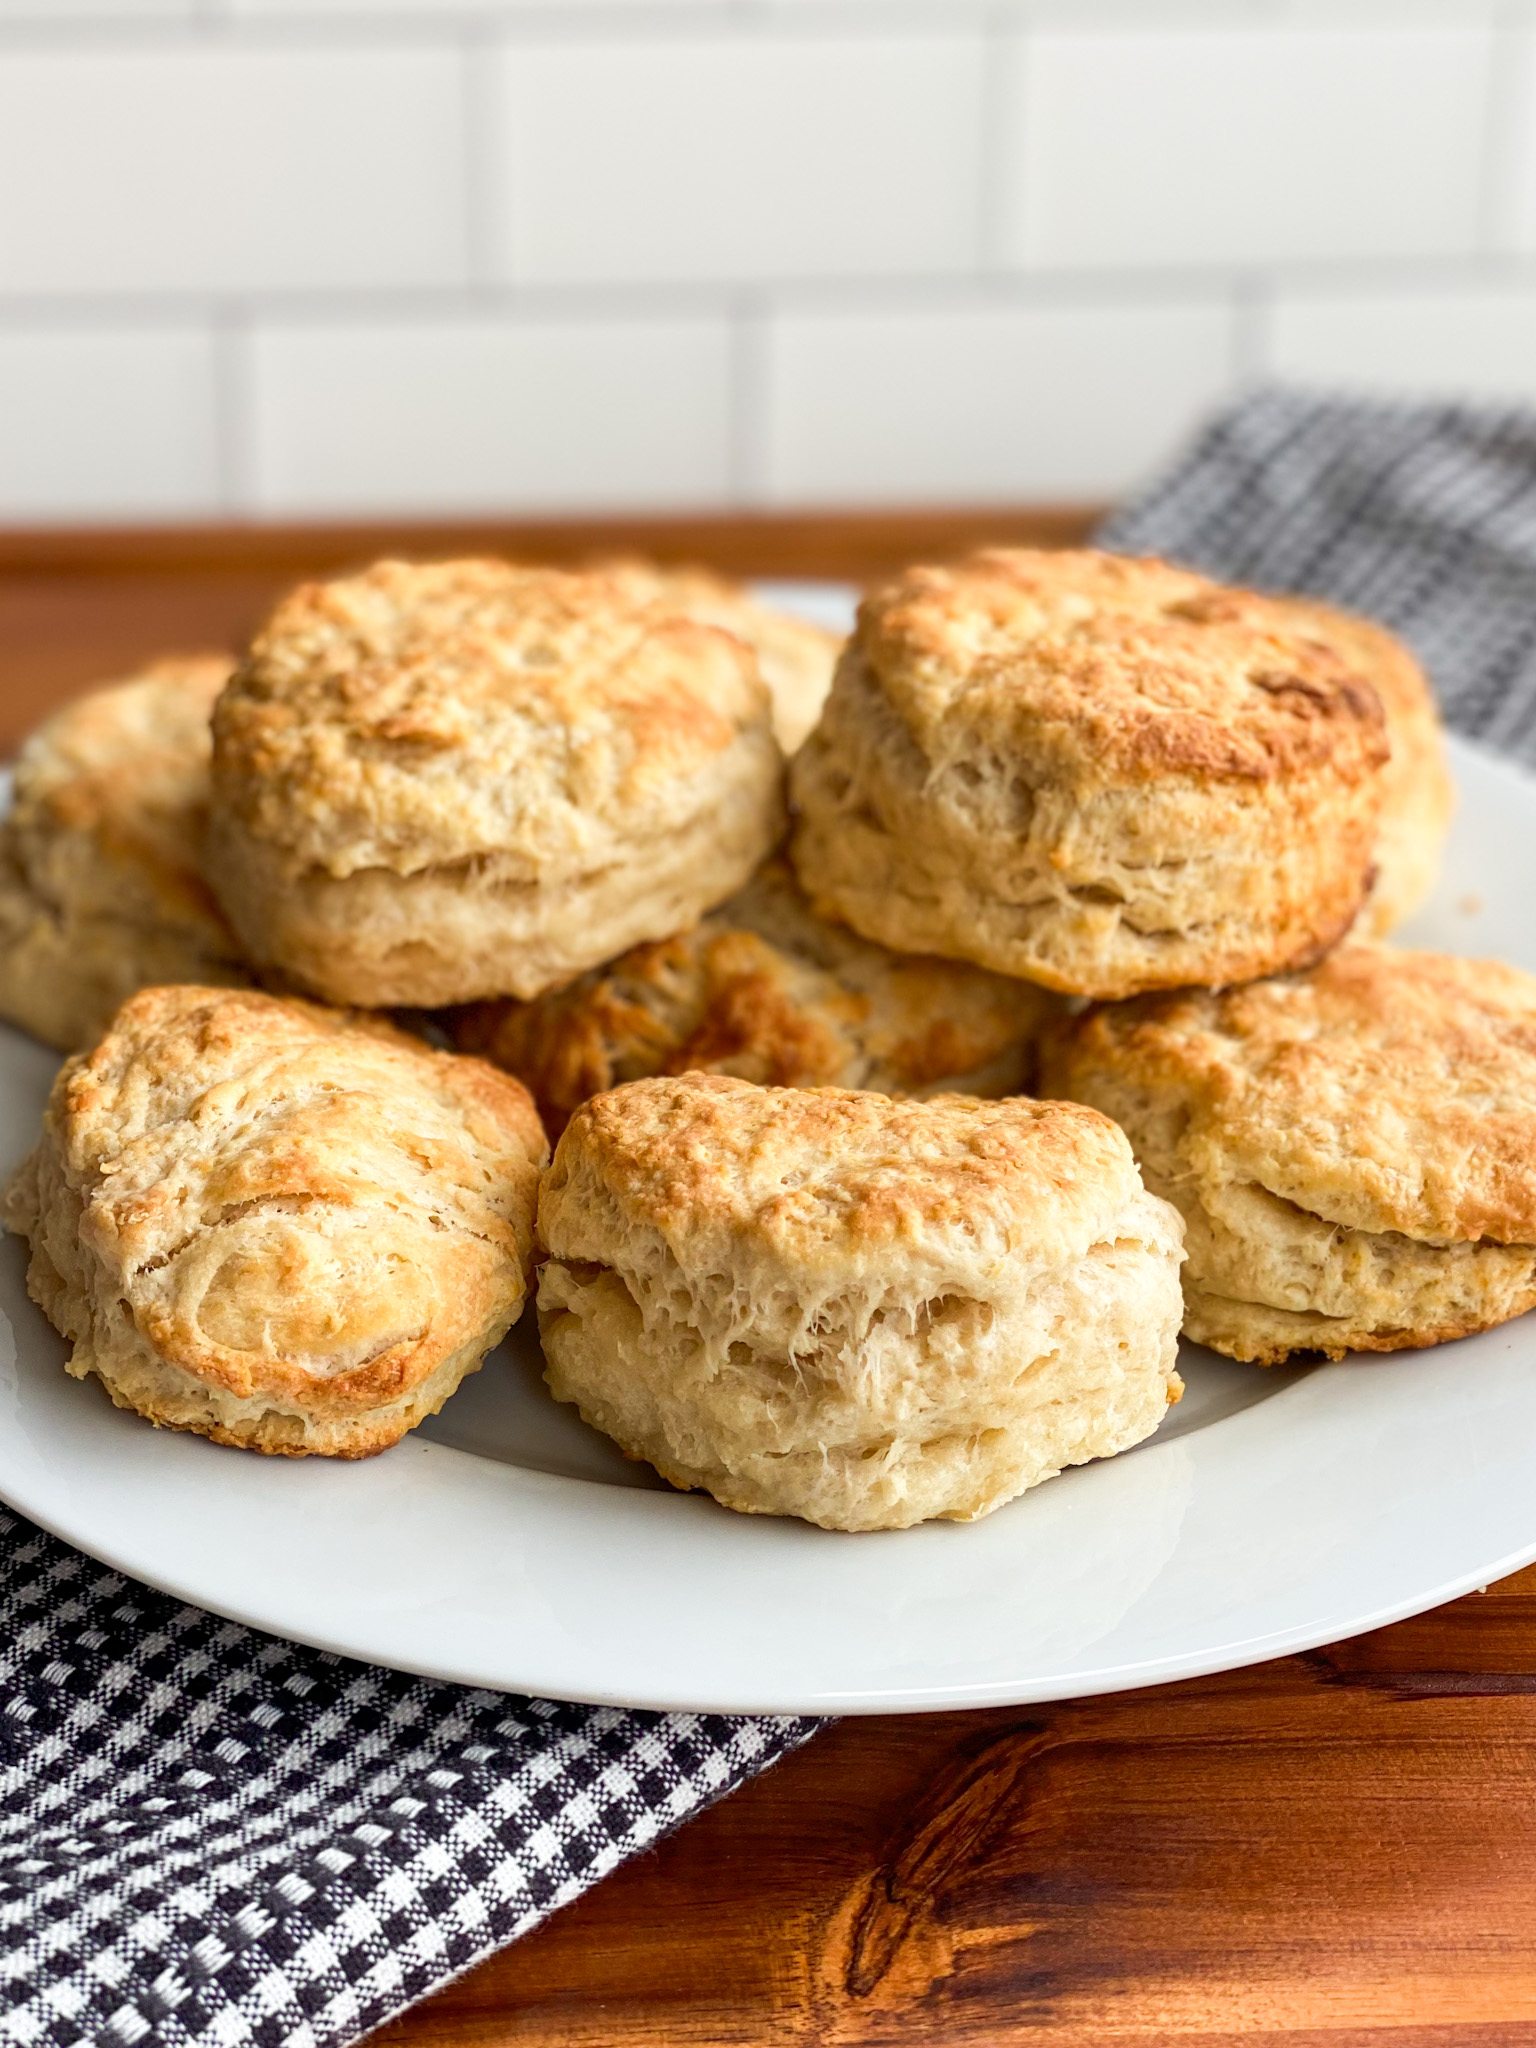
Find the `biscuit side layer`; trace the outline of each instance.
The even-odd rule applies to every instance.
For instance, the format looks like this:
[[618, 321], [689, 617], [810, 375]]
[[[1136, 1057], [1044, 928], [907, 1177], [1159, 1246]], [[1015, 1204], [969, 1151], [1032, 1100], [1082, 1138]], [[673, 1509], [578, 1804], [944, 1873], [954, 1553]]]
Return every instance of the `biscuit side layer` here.
[[67, 707], [30, 736], [17, 763], [12, 804], [0, 828], [0, 1014], [65, 1051], [95, 1041], [121, 1002], [141, 986], [175, 982], [243, 986], [251, 980], [235, 941], [199, 871], [208, 803], [209, 713], [230, 665], [212, 657], [163, 663], [140, 677], [103, 688]]
[[826, 1299], [802, 1342], [793, 1349], [691, 1294], [658, 1246], [652, 1260], [617, 1267], [549, 1260], [540, 1279], [539, 1312], [551, 1391], [678, 1488], [701, 1488], [738, 1511], [798, 1516], [826, 1528], [852, 1530], [905, 1528], [926, 1519], [975, 1520], [1071, 1465], [1115, 1454], [1152, 1434], [1181, 1386], [1173, 1367], [1177, 1338], [1176, 1242], [1158, 1208], [1142, 1197], [1124, 1218], [1119, 1235], [1058, 1270], [1035, 1275], [1004, 1300], [952, 1294], [911, 1303], [895, 1297]]
[[1118, 998], [1143, 989], [1239, 981], [1314, 958], [1347, 930], [1369, 888], [1390, 748], [1386, 717], [1359, 648], [1342, 650], [1284, 602], [1221, 586], [1165, 563], [1095, 553], [989, 549], [951, 568], [912, 568], [864, 602], [819, 726], [793, 763], [794, 859], [816, 906], [891, 946], [956, 955], [1069, 993]]
[[67, 1062], [52, 1092], [43, 1138], [6, 1193], [6, 1222], [31, 1242], [28, 1289], [75, 1348], [71, 1371], [98, 1376], [116, 1401], [159, 1422], [279, 1454], [363, 1455], [386, 1446], [442, 1401], [508, 1327], [525, 1299], [541, 1135], [524, 1092], [480, 1063], [429, 1052], [385, 1027], [255, 995], [170, 987], [136, 996], [93, 1056]]
[[550, 1255], [541, 1275], [540, 1310], [551, 1389], [679, 1485], [704, 1486], [733, 1508], [798, 1515], [837, 1528], [899, 1527], [933, 1516], [973, 1518], [1070, 1463], [1126, 1447], [1156, 1427], [1175, 1385], [1181, 1231], [1175, 1211], [1143, 1191], [1121, 1132], [1089, 1111], [948, 1097], [923, 1104], [855, 1094], [760, 1089], [716, 1075], [638, 1083], [585, 1105], [565, 1134], [541, 1193], [539, 1231]]
[[1283, 616], [1337, 648], [1375, 688], [1385, 713], [1391, 753], [1382, 777], [1382, 802], [1371, 892], [1355, 930], [1361, 938], [1382, 938], [1404, 921], [1423, 903], [1437, 875], [1455, 801], [1438, 708], [1427, 676], [1404, 643], [1375, 623], [1312, 600], [1288, 597], [1268, 600]]
[[214, 813], [207, 860], [226, 909], [252, 956], [329, 1001], [371, 1007], [401, 1005], [436, 1007], [501, 995], [533, 998], [640, 942], [668, 936], [743, 883], [772, 847], [784, 827], [778, 751], [765, 731], [744, 736], [708, 778], [691, 787], [666, 827], [623, 843], [600, 841], [582, 858], [553, 861], [543, 868], [519, 855], [491, 853], [403, 874], [384, 867], [361, 868], [339, 877], [314, 867], [295, 870], [282, 851], [251, 831], [238, 815]]
[[[1513, 1133], [1484, 1126], [1483, 1165], [1507, 1212], [1498, 1228], [1457, 1235], [1457, 1207], [1469, 1224], [1496, 1222], [1476, 1184], [1458, 1191], [1433, 1154], [1436, 1112], [1449, 1126], [1458, 1108], [1433, 1075], [1423, 1082], [1423, 1139], [1397, 1131], [1406, 1161], [1444, 1212], [1435, 1216], [1407, 1185], [1387, 1209], [1371, 1153], [1350, 1160], [1349, 1143], [1367, 1138], [1347, 1095], [1331, 1101], [1321, 1069], [1326, 1056], [1298, 1018], [1295, 1048], [1224, 1047], [1195, 1022], [1215, 1011], [1213, 999], [1198, 997], [1160, 1007], [1161, 1024], [1111, 1012], [1086, 1020], [1046, 1051], [1046, 1085], [1100, 1108], [1127, 1130], [1148, 1186], [1176, 1205], [1186, 1221], [1185, 1334], [1237, 1358], [1272, 1364], [1299, 1350], [1339, 1357], [1352, 1350], [1387, 1351], [1437, 1343], [1501, 1323], [1536, 1305], [1536, 1237], [1518, 1200], [1519, 1171], [1491, 1154], [1495, 1142], [1508, 1149]], [[1249, 1088], [1279, 1087], [1275, 1074], [1312, 1050], [1289, 1117], [1279, 1096], [1256, 1116]], [[1312, 1120], [1319, 1113], [1339, 1123], [1340, 1144], [1324, 1158], [1311, 1157]], [[1375, 972], [1373, 959], [1336, 956], [1323, 973], [1340, 983]], [[1400, 956], [1381, 956], [1397, 982], [1398, 1023], [1412, 1002]], [[1448, 1028], [1445, 1051], [1471, 1057], [1465, 1018]], [[1284, 1013], [1284, 987], [1252, 991], [1247, 1002]], [[1453, 1126], [1440, 1132], [1447, 1166], [1459, 1155], [1461, 1138]], [[1390, 1225], [1417, 1217], [1442, 1225], [1431, 1236]], [[1503, 1076], [1506, 1099], [1518, 1099], [1518, 1064]], [[1259, 1080], [1246, 1085], [1238, 1064], [1246, 1049]], [[1355, 1047], [1336, 1056], [1350, 1074], [1361, 1054]], [[1271, 1133], [1263, 1146], [1252, 1142], [1256, 1127]], [[1527, 1202], [1536, 1175], [1526, 1166]], [[1477, 1156], [1475, 1129], [1465, 1139]], [[1379, 999], [1390, 1010], [1390, 985]]]
[[1034, 1038], [1054, 1000], [1029, 984], [956, 962], [894, 953], [814, 915], [783, 860], [772, 860], [743, 890], [692, 930], [637, 948], [536, 1003], [489, 1003], [458, 1014], [451, 1026], [461, 1048], [488, 1056], [528, 1084], [552, 1133], [558, 1134], [576, 1106], [596, 1092], [649, 1075], [707, 1069], [777, 1086], [834, 1086], [916, 1096], [945, 1092], [998, 1096], [1025, 1091], [1032, 1079]]
[[822, 721], [791, 765], [795, 866], [815, 907], [890, 947], [957, 956], [1068, 993], [1115, 999], [1150, 988], [1240, 981], [1307, 961], [1337, 941], [1354, 921], [1370, 883], [1381, 798], [1374, 774], [1339, 774], [1328, 764], [1305, 763], [1284, 776], [1223, 778], [1172, 767], [1157, 779], [1083, 778], [1019, 746], [945, 763], [924, 753], [892, 708], [868, 663], [853, 646], [845, 652]]

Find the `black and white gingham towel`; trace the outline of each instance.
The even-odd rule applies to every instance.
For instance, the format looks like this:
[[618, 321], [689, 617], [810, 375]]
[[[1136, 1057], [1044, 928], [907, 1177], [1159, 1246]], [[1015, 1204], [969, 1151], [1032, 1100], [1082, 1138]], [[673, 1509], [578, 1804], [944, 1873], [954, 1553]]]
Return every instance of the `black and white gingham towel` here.
[[1448, 725], [1519, 759], [1536, 762], [1536, 413], [1506, 406], [1402, 403], [1331, 397], [1278, 386], [1258, 391], [1215, 418], [1171, 471], [1108, 521], [1098, 537], [1109, 548], [1166, 555], [1224, 579], [1329, 598], [1385, 622], [1410, 642], [1433, 678]]
[[139, 1587], [0, 1509], [0, 2041], [112, 2048], [332, 2047], [355, 2039], [530, 1928], [618, 1865], [809, 1737], [815, 1722], [568, 1706], [423, 1681], [282, 1643]]
[[[287, 1645], [134, 1586], [13, 1516], [0, 1512], [0, 2041], [42, 2048], [341, 2048], [529, 1928], [633, 1854], [806, 1739], [812, 1721], [633, 1712], [562, 1705], [429, 1683]], [[1420, 647], [1457, 726], [1536, 757], [1536, 418], [1508, 412], [1331, 402], [1277, 390], [1246, 399], [1216, 421], [1169, 477], [1109, 524], [1109, 545], [1167, 553], [1231, 578], [1329, 596], [1387, 619]]]

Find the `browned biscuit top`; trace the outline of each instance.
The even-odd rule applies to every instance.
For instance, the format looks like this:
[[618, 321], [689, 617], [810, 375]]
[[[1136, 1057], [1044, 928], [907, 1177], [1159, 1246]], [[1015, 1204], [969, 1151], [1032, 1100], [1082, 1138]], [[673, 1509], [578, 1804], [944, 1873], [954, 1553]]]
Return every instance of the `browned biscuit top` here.
[[1002, 1261], [1049, 1267], [1082, 1254], [1112, 1229], [1142, 1188], [1127, 1139], [1111, 1120], [1081, 1105], [945, 1096], [919, 1101], [837, 1089], [791, 1090], [759, 1087], [731, 1076], [696, 1074], [635, 1082], [589, 1101], [576, 1112], [558, 1148], [540, 1202], [540, 1233], [557, 1257], [608, 1256], [600, 1246], [613, 1228], [659, 1231], [675, 1257], [690, 1268], [723, 1257], [727, 1271], [756, 1250], [832, 1287], [870, 1279], [869, 1259], [890, 1259], [890, 1281], [963, 1266], [974, 1274]]
[[433, 1051], [380, 1021], [251, 992], [181, 986], [146, 989], [126, 1003], [95, 1052], [66, 1063], [55, 1086], [46, 1127], [66, 1186], [80, 1204], [79, 1237], [98, 1274], [103, 1299], [120, 1299], [159, 1356], [239, 1399], [261, 1393], [298, 1405], [319, 1395], [327, 1409], [357, 1412], [398, 1399], [521, 1297], [529, 1264], [534, 1183], [546, 1147], [527, 1092], [487, 1064]]
[[1536, 978], [1503, 964], [1352, 944], [1307, 972], [1230, 990], [1149, 997], [1092, 1012], [1071, 1029], [1063, 1060], [1052, 1069], [1067, 1086], [1075, 1075], [1111, 1074], [1137, 1087], [1182, 1125], [1178, 1149], [1204, 1183], [1248, 1182], [1341, 1226], [1444, 1244], [1488, 1239], [1509, 1244], [1536, 1243]]
[[560, 990], [532, 1002], [492, 1001], [449, 1014], [449, 1027], [460, 1048], [492, 1059], [528, 1083], [553, 1136], [581, 1101], [616, 1084], [650, 1075], [709, 1069], [776, 1086], [832, 1085], [914, 1095], [938, 1087], [987, 1095], [1016, 1092], [1029, 1084], [1033, 1036], [1054, 1006], [1052, 997], [1030, 985], [959, 962], [892, 952], [812, 913], [785, 860], [776, 857], [733, 899], [692, 929], [636, 948]]
[[813, 727], [830, 686], [835, 661], [844, 636], [758, 600], [746, 586], [697, 565], [663, 566], [639, 556], [602, 557], [591, 565], [638, 599], [655, 602], [730, 632], [753, 648], [774, 702], [774, 728], [785, 753], [793, 753]]
[[573, 862], [601, 827], [659, 823], [680, 785], [709, 770], [749, 729], [766, 728], [770, 702], [750, 649], [722, 630], [629, 597], [606, 578], [485, 561], [415, 564], [385, 561], [352, 578], [297, 588], [272, 614], [222, 698], [215, 716], [215, 779], [220, 800], [233, 807], [249, 830], [335, 876], [377, 866], [405, 873], [491, 851]]
[[1097, 553], [991, 549], [951, 568], [913, 568], [863, 605], [855, 645], [877, 675], [891, 704], [929, 761], [940, 762], [983, 743], [998, 750], [1039, 752], [1074, 763], [1086, 783], [1180, 775], [1213, 780], [1264, 781], [1324, 766], [1349, 781], [1371, 776], [1388, 757], [1382, 706], [1365, 675], [1282, 601], [1224, 587], [1167, 563]]
[[[41, 895], [66, 900], [68, 909], [114, 908], [129, 883], [169, 916], [221, 925], [210, 894], [198, 873], [206, 811], [210, 713], [232, 667], [228, 657], [211, 654], [161, 660], [124, 682], [104, 686], [64, 707], [29, 737], [18, 760], [5, 834]], [[90, 867], [82, 867], [88, 845]]]

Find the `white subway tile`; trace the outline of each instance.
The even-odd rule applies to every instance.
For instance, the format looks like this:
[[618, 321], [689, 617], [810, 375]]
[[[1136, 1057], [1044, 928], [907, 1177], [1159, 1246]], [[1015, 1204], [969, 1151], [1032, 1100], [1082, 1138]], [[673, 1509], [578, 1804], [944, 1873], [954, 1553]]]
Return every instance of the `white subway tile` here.
[[1500, 49], [1504, 122], [1496, 140], [1497, 159], [1493, 167], [1493, 240], [1497, 247], [1529, 254], [1536, 251], [1536, 22], [1528, 18], [1524, 32], [1507, 32]]
[[1014, 263], [1045, 268], [1216, 264], [1249, 268], [1297, 260], [1469, 252], [1476, 247], [1493, 44], [1483, 28], [1383, 27], [1245, 27], [1054, 33], [1023, 37], [1015, 48], [1007, 253]]
[[689, 506], [723, 502], [731, 494], [730, 340], [723, 320], [613, 318], [605, 320], [441, 320], [388, 326], [278, 327], [255, 337], [253, 456], [257, 505], [270, 513], [522, 510]]
[[[368, 17], [460, 20], [467, 16], [517, 15], [520, 0], [221, 0], [231, 15], [277, 20], [322, 17]], [[653, 12], [658, 0], [558, 0], [562, 10], [575, 14]], [[733, 4], [733, 0], [660, 0], [667, 12], [682, 11], [692, 14], [724, 14]], [[535, 9], [549, 5], [551, 0], [524, 0]]]
[[1429, 394], [1536, 397], [1536, 288], [1392, 290], [1325, 295], [1298, 292], [1282, 295], [1272, 309], [1265, 351], [1266, 367], [1277, 375], [1316, 382]]
[[10, 50], [0, 55], [0, 286], [10, 291], [220, 290], [452, 283], [465, 276], [461, 67], [456, 52], [428, 49], [234, 47]]
[[1222, 303], [1003, 308], [782, 317], [774, 326], [770, 348], [769, 497], [779, 503], [969, 502], [1098, 497], [1124, 488], [1164, 455], [1197, 415], [1223, 393], [1232, 375], [1232, 321]]
[[214, 377], [210, 341], [199, 331], [114, 331], [23, 330], [0, 332], [0, 522], [190, 515], [211, 512], [218, 504]]
[[511, 45], [504, 54], [501, 169], [505, 192], [503, 258], [509, 276], [528, 281], [733, 280], [954, 271], [975, 264], [978, 238], [982, 45], [976, 34], [673, 36], [641, 41]]
[[198, 0], [0, 0], [0, 23], [27, 22], [56, 24], [61, 18], [82, 28], [96, 22], [114, 25], [142, 20], [187, 19], [197, 12]]

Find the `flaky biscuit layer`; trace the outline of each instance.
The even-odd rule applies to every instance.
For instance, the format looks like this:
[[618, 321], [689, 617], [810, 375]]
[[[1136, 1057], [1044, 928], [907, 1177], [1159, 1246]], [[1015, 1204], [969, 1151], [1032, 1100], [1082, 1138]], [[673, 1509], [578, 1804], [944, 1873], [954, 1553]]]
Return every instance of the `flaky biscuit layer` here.
[[1229, 991], [1151, 998], [1089, 1012], [1046, 1047], [1042, 1085], [1112, 1115], [1129, 1134], [1148, 1184], [1179, 1206], [1187, 1225], [1186, 1333], [1235, 1356], [1272, 1362], [1297, 1351], [1389, 1350], [1443, 1341], [1505, 1320], [1536, 1304], [1536, 979], [1503, 965], [1352, 943], [1309, 972]]
[[953, 955], [1072, 994], [1122, 996], [1153, 987], [1240, 981], [1312, 958], [1340, 938], [1357, 915], [1371, 880], [1388, 749], [1383, 709], [1372, 686], [1332, 646], [1302, 633], [1270, 602], [1161, 563], [1094, 554], [990, 550], [953, 569], [913, 569], [864, 604], [819, 725], [792, 764], [795, 865], [816, 907], [889, 946]]
[[1180, 1231], [1175, 1212], [1144, 1192], [1122, 1133], [1077, 1106], [945, 1097], [919, 1103], [839, 1090], [768, 1090], [722, 1075], [637, 1081], [583, 1105], [562, 1137], [540, 1199], [540, 1321], [552, 1391], [679, 1487], [701, 1487], [739, 1511], [796, 1515], [834, 1529], [896, 1528], [931, 1517], [974, 1519], [1065, 1467], [1127, 1447], [1152, 1431], [1177, 1391]]
[[0, 1015], [65, 1051], [94, 1041], [124, 999], [142, 986], [183, 981], [241, 986], [249, 980], [238, 945], [200, 874], [208, 807], [209, 717], [231, 666], [227, 657], [212, 655], [165, 660], [121, 683], [109, 684], [65, 707], [28, 738], [15, 765], [11, 805], [0, 827]]
[[826, 698], [843, 636], [809, 621], [760, 602], [744, 585], [696, 566], [663, 566], [637, 556], [603, 558], [592, 565], [638, 599], [656, 603], [730, 632], [753, 649], [773, 701], [773, 727], [785, 755], [793, 755], [815, 725]]
[[781, 757], [770, 728], [770, 701], [749, 648], [723, 631], [633, 600], [605, 579], [483, 561], [422, 565], [385, 562], [357, 577], [300, 588], [277, 608], [218, 704], [214, 726], [215, 807], [208, 866], [223, 903], [253, 956], [334, 1001], [436, 1005], [497, 994], [536, 995], [638, 941], [666, 934], [732, 892], [762, 859], [781, 831]]
[[1029, 984], [960, 963], [891, 952], [815, 915], [784, 860], [775, 859], [721, 909], [673, 938], [634, 948], [607, 966], [531, 1004], [506, 1001], [471, 1006], [445, 1019], [459, 1048], [491, 1059], [527, 1084], [553, 1137], [583, 1100], [618, 1084], [656, 1074], [710, 1070], [777, 1087], [837, 1086], [912, 1096], [956, 1092], [990, 1097], [1023, 1091], [1031, 1084], [1034, 1037], [1056, 1002]]
[[1300, 631], [1329, 643], [1375, 689], [1385, 715], [1391, 754], [1382, 777], [1382, 802], [1371, 891], [1355, 928], [1355, 937], [1384, 938], [1420, 906], [1437, 876], [1455, 800], [1437, 705], [1428, 678], [1408, 648], [1390, 632], [1373, 622], [1308, 598], [1275, 597], [1264, 600]]
[[526, 1293], [543, 1134], [525, 1090], [483, 1063], [433, 1051], [382, 1023], [250, 992], [179, 987], [144, 990], [125, 1005], [98, 1047], [65, 1063], [52, 1091], [42, 1139], [5, 1193], [6, 1224], [30, 1241], [29, 1291], [74, 1347], [68, 1370], [97, 1375], [115, 1402], [161, 1424], [269, 1453], [360, 1457], [385, 1448], [442, 1404], [516, 1318]]

